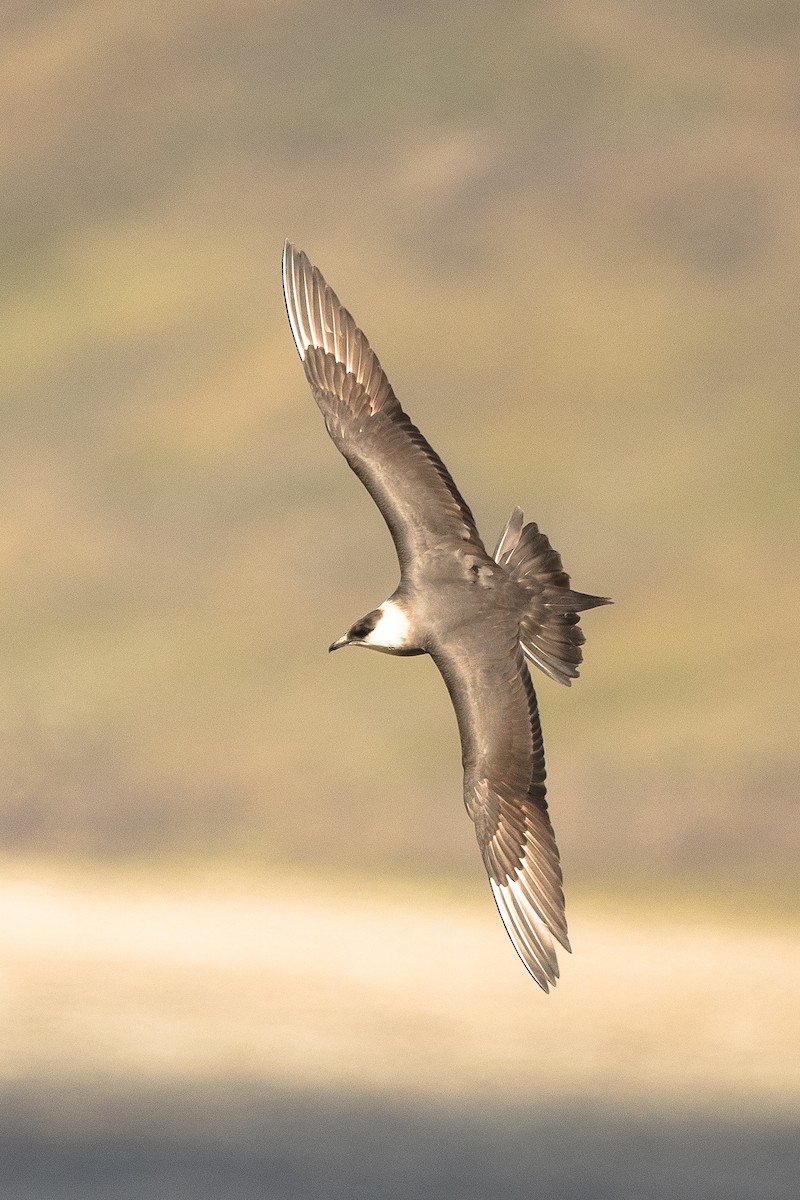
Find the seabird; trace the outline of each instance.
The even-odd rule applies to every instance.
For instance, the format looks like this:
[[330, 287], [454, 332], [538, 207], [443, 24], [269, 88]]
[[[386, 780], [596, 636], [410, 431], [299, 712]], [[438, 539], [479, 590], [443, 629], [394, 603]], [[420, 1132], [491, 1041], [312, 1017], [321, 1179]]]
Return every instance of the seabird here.
[[486, 551], [471, 512], [442, 461], [402, 409], [367, 338], [307, 256], [287, 241], [283, 257], [283, 286], [290, 328], [307, 377], [330, 437], [372, 497], [389, 527], [400, 564], [400, 584], [387, 600], [352, 625], [329, 649], [356, 645], [395, 655], [429, 654], [442, 674], [455, 710], [461, 740], [466, 809], [474, 824], [494, 898], [508, 935], [524, 965], [546, 993], [559, 975], [554, 941], [569, 951], [560, 861], [546, 802], [544, 751], [537, 702], [526, 659], [555, 681], [569, 686], [578, 673], [584, 639], [577, 613], [609, 601], [572, 590], [560, 557], [534, 523], [524, 524], [522, 511], [515, 507], [491, 557]]

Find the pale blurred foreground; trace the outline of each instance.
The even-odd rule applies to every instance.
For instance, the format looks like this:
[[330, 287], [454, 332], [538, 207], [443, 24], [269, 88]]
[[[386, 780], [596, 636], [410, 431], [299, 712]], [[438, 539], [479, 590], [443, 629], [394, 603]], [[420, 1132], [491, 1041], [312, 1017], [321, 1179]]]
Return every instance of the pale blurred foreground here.
[[[462, 897], [352, 884], [337, 888], [303, 879], [157, 881], [108, 873], [85, 877], [18, 866], [6, 869], [0, 884], [0, 1088], [4, 1109], [0, 1174], [4, 1197], [156, 1195], [351, 1196], [481, 1196], [499, 1171], [508, 1195], [529, 1195], [529, 1171], [544, 1172], [552, 1197], [669, 1195], [687, 1186], [693, 1196], [790, 1197], [800, 1168], [795, 1132], [800, 1088], [800, 935], [792, 927], [670, 919], [636, 910], [607, 915], [576, 903], [571, 909], [575, 956], [564, 956], [562, 982], [550, 998], [540, 993], [517, 962], [486, 893]], [[201, 1185], [192, 1176], [202, 1162], [226, 1181]], [[463, 1177], [465, 1144], [484, 1164]], [[387, 1163], [397, 1152], [405, 1163], [396, 1178]]]
[[124, 1079], [243, 1078], [311, 1088], [362, 1089], [442, 1097], [562, 1103], [593, 1098], [614, 1104], [793, 1110], [800, 1101], [800, 935], [795, 931], [692, 922], [671, 922], [647, 913], [608, 917], [579, 909], [571, 913], [575, 955], [562, 955], [563, 980], [548, 999], [529, 980], [506, 938], [487, 891], [466, 902], [436, 896], [333, 889], [300, 878], [257, 887], [229, 882], [164, 884], [9, 873], [0, 884], [0, 941], [3, 981], [2, 1078], [113, 1077]]

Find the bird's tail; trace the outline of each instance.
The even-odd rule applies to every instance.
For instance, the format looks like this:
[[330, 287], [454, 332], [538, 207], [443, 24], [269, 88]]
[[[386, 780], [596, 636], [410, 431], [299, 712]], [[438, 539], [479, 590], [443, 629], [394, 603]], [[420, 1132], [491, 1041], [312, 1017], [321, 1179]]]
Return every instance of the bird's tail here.
[[530, 596], [529, 604], [520, 621], [520, 645], [527, 658], [551, 678], [568, 686], [579, 675], [578, 666], [582, 660], [582, 646], [586, 638], [578, 625], [579, 612], [609, 603], [608, 599], [571, 590], [569, 576], [563, 569], [561, 558], [535, 523], [525, 525], [522, 510], [515, 508], [501, 535], [493, 557]]

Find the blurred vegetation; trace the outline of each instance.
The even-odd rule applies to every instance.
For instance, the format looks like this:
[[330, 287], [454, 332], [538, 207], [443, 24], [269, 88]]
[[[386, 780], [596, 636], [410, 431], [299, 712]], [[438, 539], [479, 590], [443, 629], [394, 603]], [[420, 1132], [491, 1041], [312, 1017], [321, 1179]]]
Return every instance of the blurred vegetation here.
[[550, 535], [579, 588], [614, 596], [615, 608], [588, 615], [585, 675], [571, 692], [539, 679], [555, 823], [570, 879], [661, 884], [681, 874], [768, 888], [791, 871], [798, 852], [798, 485], [800, 337], [800, 24], [796, 3], [686, 0], [333, 5], [199, 0], [11, 0], [2, 16], [2, 186], [0, 530], [0, 834], [11, 850], [71, 855], [210, 856], [423, 872], [476, 867], [472, 830], [463, 815], [456, 723], [432, 663], [353, 654], [327, 659], [326, 645], [394, 588], [397, 564], [380, 516], [327, 440], [295, 355], [283, 310], [278, 263], [285, 235], [308, 251], [367, 330], [402, 400], [454, 473], [490, 545], [515, 503]]

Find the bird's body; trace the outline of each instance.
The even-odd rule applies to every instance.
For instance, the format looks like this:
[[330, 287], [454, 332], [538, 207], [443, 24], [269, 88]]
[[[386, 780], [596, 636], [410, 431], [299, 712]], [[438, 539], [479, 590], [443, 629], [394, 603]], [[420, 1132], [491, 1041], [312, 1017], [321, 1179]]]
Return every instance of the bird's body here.
[[401, 408], [368, 341], [307, 257], [287, 243], [284, 253], [284, 291], [292, 334], [329, 434], [380, 509], [392, 534], [401, 567], [400, 585], [386, 602], [359, 620], [330, 649], [352, 644], [396, 655], [430, 654], [443, 676], [456, 712], [462, 746], [465, 806], [473, 821], [500, 915], [523, 963], [546, 992], [559, 975], [553, 939], [569, 950], [558, 852], [547, 810], [543, 745], [536, 698], [525, 658], [566, 685], [578, 674], [583, 636], [578, 627], [578, 611], [607, 602], [572, 590], [558, 555], [534, 524], [523, 525], [522, 512], [515, 508], [492, 556], [487, 553], [470, 511], [443, 464]]

